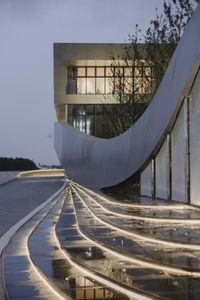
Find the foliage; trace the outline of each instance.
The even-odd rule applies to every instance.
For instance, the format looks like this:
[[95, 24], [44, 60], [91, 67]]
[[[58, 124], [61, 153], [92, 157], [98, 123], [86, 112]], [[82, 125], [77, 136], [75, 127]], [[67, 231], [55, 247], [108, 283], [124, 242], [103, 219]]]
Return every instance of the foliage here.
[[[145, 110], [156, 91], [168, 66], [169, 62], [189, 20], [194, 11], [195, 5], [191, 0], [164, 0], [162, 13], [159, 13], [156, 8], [156, 18], [152, 20], [151, 19], [149, 27], [144, 34], [141, 30], [138, 25], [136, 25], [134, 34], [129, 36], [129, 43], [124, 48], [122, 57], [113, 58], [112, 68], [113, 72], [113, 78], [115, 89], [114, 97], [116, 103], [120, 104], [120, 109], [118, 113], [114, 115], [110, 121], [110, 136], [112, 136], [120, 134], [129, 128]], [[133, 71], [133, 82], [128, 81], [120, 72], [120, 68], [123, 66], [130, 67]], [[126, 93], [124, 92], [126, 88]]]
[[0, 171], [20, 171], [33, 170], [38, 169], [36, 165], [33, 161], [29, 159], [19, 158], [14, 158], [0, 157]]

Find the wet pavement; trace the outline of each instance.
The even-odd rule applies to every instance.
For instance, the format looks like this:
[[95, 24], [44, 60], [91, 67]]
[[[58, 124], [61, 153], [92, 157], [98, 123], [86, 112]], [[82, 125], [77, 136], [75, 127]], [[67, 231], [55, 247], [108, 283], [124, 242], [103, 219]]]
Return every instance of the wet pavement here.
[[[89, 268], [93, 268], [103, 275], [121, 283], [128, 288], [134, 288], [141, 292], [144, 292], [155, 297], [159, 296], [160, 299], [199, 299], [200, 295], [200, 278], [196, 279], [184, 276], [178, 276], [163, 272], [161, 267], [160, 271], [142, 267], [137, 264], [130, 263], [129, 261], [120, 260], [108, 252], [103, 250], [95, 245], [89, 247], [78, 245], [79, 241], [83, 241], [83, 238], [79, 232], [72, 231], [70, 235], [75, 234], [77, 241], [76, 248], [67, 246], [64, 238], [65, 235], [62, 236], [63, 242], [63, 247], [65, 246], [67, 251], [83, 264]], [[82, 204], [73, 193], [73, 197], [76, 209], [79, 225], [96, 229], [96, 236], [103, 236], [101, 224], [88, 222], [90, 218], [84, 209]], [[68, 198], [68, 208], [70, 205], [68, 196]], [[67, 231], [67, 223], [65, 227]], [[69, 237], [69, 232], [66, 235]], [[113, 238], [112, 232], [111, 235]]]
[[[113, 204], [90, 192], [85, 189], [70, 186], [20, 228], [11, 240], [4, 252], [3, 261], [5, 285], [8, 298], [12, 300], [45, 299], [78, 299], [82, 300], [109, 299], [125, 300], [130, 299], [160, 299], [183, 300], [200, 300], [200, 251], [195, 251], [191, 249], [186, 249], [159, 244], [159, 240], [171, 241], [189, 245], [193, 243], [200, 243], [200, 239], [198, 235], [200, 224], [194, 225], [164, 222], [163, 223], [151, 222], [147, 220], [135, 220], [117, 215], [139, 216], [152, 217], [160, 219], [164, 217], [170, 219], [177, 218], [198, 219], [200, 210], [182, 206], [181, 210], [170, 207], [160, 211], [155, 202], [152, 209], [139, 208], [139, 200], [136, 208]], [[35, 185], [41, 183], [43, 179], [37, 180], [27, 179], [20, 182]], [[143, 236], [154, 237], [158, 239], [156, 243], [145, 240]], [[137, 237], [129, 234], [137, 232]], [[63, 183], [61, 180], [58, 190]]]
[[[181, 243], [186, 245], [190, 245], [195, 244], [200, 251], [200, 234], [199, 236], [200, 228], [200, 224], [193, 225], [185, 224], [178, 224], [174, 225], [174, 222], [170, 223], [166, 222], [162, 223], [163, 224], [148, 221], [148, 219], [145, 221], [128, 219], [117, 216], [107, 212], [97, 203], [95, 202], [83, 192], [79, 189], [77, 191], [80, 195], [82, 199], [92, 213], [100, 220], [109, 225], [110, 225], [119, 230], [125, 231], [128, 235], [132, 235], [136, 238], [140, 236], [140, 237], [149, 238], [156, 243], [156, 240], [167, 242]], [[186, 210], [186, 217], [188, 220], [188, 210]], [[191, 214], [193, 214], [193, 210], [190, 210]], [[184, 215], [184, 209], [182, 213]]]
[[21, 299], [37, 299], [38, 297], [43, 300], [48, 299], [58, 299], [48, 288], [41, 279], [38, 275], [32, 263], [29, 255], [28, 244], [28, 238], [32, 231], [46, 215], [51, 207], [56, 203], [54, 201], [36, 215], [17, 232], [11, 240], [8, 245], [4, 251], [3, 255], [4, 267], [4, 278], [5, 282], [6, 296], [10, 299], [14, 300]]
[[138, 259], [142, 262], [149, 262], [157, 264], [161, 263], [168, 266], [174, 266], [178, 268], [182, 268], [183, 270], [194, 271], [200, 272], [200, 252], [193, 252], [185, 250], [180, 249], [174, 249], [171, 247], [165, 247], [144, 241], [145, 240], [132, 238], [122, 234], [116, 230], [114, 230], [104, 225], [94, 218], [86, 208], [81, 202], [79, 198], [73, 195], [75, 205], [78, 205], [77, 213], [79, 222], [79, 226], [83, 233], [87, 235], [91, 239], [112, 250], [129, 257], [133, 257]]
[[80, 188], [84, 191], [88, 193], [87, 194], [102, 200], [105, 202], [113, 204], [117, 204], [117, 207], [131, 207], [129, 208], [138, 207], [142, 207], [146, 206], [148, 208], [159, 208], [161, 205], [163, 209], [171, 207], [174, 209], [178, 209], [188, 207], [188, 209], [199, 209], [180, 202], [178, 201], [167, 200], [153, 198], [136, 195], [132, 198], [127, 199], [123, 197], [124, 198], [117, 198], [112, 196], [112, 193], [109, 193], [109, 195], [105, 194], [98, 190], [97, 191], [91, 190], [85, 187], [80, 185], [76, 182], [70, 181], [70, 184], [78, 188]]
[[[108, 287], [98, 283], [91, 277], [86, 276], [71, 265], [61, 250], [55, 232], [55, 227], [57, 223], [58, 236], [62, 237], [63, 231], [63, 224], [67, 223], [60, 218], [58, 223], [58, 220], [63, 205], [63, 201], [66, 201], [66, 195], [63, 193], [28, 221], [13, 237], [4, 251], [3, 259], [4, 261], [4, 276], [6, 292], [8, 299], [16, 300], [23, 299], [40, 299], [42, 300], [49, 299], [118, 299], [124, 300], [129, 299], [126, 296], [114, 291]], [[68, 245], [73, 248], [76, 238], [70, 234], [71, 240], [68, 240]], [[71, 225], [74, 230], [74, 212], [73, 217], [66, 221]], [[92, 244], [84, 241], [84, 248]], [[64, 218], [66, 213], [65, 208], [63, 210]]]
[[[134, 208], [135, 207], [125, 207], [117, 205], [115, 207], [112, 202], [107, 202], [103, 197], [93, 193], [88, 190], [87, 193], [85, 189], [81, 189], [77, 186], [75, 186], [77, 190], [78, 190], [85, 194], [93, 199], [93, 202], [95, 202], [100, 205], [109, 212], [109, 211], [112, 213], [121, 214], [122, 217], [127, 218], [141, 217], [150, 218], [161, 219], [165, 218], [170, 220], [171, 219], [178, 219], [179, 222], [183, 218], [185, 222], [188, 218], [188, 220], [192, 220], [196, 219], [200, 224], [200, 209], [198, 208], [185, 206], [185, 207], [181, 209], [180, 203], [177, 203], [177, 206], [173, 204], [173, 209], [169, 208], [165, 200], [165, 208], [164, 210], [161, 206], [160, 201], [154, 201], [154, 205], [151, 206], [147, 208], [142, 208], [142, 209], [138, 207]], [[158, 207], [155, 207], [157, 202], [158, 202]], [[141, 204], [141, 206], [143, 202], [142, 200]]]

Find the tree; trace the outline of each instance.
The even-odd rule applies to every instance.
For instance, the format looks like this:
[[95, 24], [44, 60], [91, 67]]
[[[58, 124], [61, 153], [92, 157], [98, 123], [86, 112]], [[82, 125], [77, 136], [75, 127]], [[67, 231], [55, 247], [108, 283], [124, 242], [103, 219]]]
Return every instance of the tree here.
[[[156, 91], [161, 81], [176, 47], [184, 31], [186, 26], [194, 11], [195, 5], [193, 1], [189, 0], [164, 0], [162, 14], [156, 9], [156, 18], [151, 20], [149, 27], [144, 34], [136, 24], [134, 34], [129, 35], [129, 43], [124, 48], [122, 57], [112, 58], [112, 65], [114, 93], [115, 104], [115, 113], [109, 120], [109, 136], [119, 135], [130, 127], [139, 117], [145, 110]], [[131, 79], [125, 76], [125, 70], [130, 69], [132, 73]]]
[[0, 171], [19, 171], [34, 170], [38, 169], [36, 165], [32, 160], [23, 158], [14, 158], [0, 157]]

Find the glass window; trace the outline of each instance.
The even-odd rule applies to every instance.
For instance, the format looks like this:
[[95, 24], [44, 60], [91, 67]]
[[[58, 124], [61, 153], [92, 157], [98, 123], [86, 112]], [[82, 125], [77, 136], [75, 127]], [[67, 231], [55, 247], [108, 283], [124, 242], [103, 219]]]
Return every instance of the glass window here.
[[106, 94], [113, 94], [114, 90], [114, 88], [113, 79], [111, 78], [106, 78]]
[[88, 134], [94, 135], [94, 116], [86, 116], [86, 125], [85, 123], [86, 127], [86, 131], [84, 131]]
[[84, 78], [77, 78], [77, 94], [86, 94], [86, 79]]
[[151, 72], [151, 68], [149, 67], [144, 67], [143, 70], [144, 76], [150, 76], [151, 77], [152, 76]]
[[68, 70], [68, 74], [69, 78], [74, 79], [76, 78], [77, 74], [77, 68], [75, 67], [69, 67]]
[[124, 70], [124, 76], [129, 77], [133, 76], [132, 75], [132, 68], [130, 67], [125, 67]]
[[77, 70], [77, 76], [85, 77], [86, 76], [86, 72], [84, 71], [86, 71], [85, 68], [86, 67], [78, 67]]
[[87, 67], [87, 77], [94, 77], [95, 75], [95, 67]]
[[143, 94], [143, 78], [141, 77], [137, 77], [139, 78], [135, 78], [134, 81], [134, 90], [135, 94]]
[[143, 73], [143, 68], [141, 67], [135, 67], [134, 70], [134, 76], [139, 77], [141, 77]]
[[95, 94], [95, 78], [87, 78], [87, 94]]
[[143, 77], [143, 93], [146, 94], [151, 94], [152, 92], [152, 78], [150, 77]]
[[96, 115], [95, 122], [95, 135], [98, 137], [104, 137], [104, 128], [105, 124], [104, 123], [104, 119], [103, 115]]
[[76, 114], [79, 115], [85, 115], [85, 105], [75, 105], [76, 109]]
[[76, 79], [69, 78], [71, 79], [68, 80], [67, 93], [70, 94], [76, 94], [77, 92], [77, 83]]
[[104, 106], [106, 114], [112, 114], [113, 112], [113, 104], [105, 104], [105, 106]]
[[104, 67], [97, 67], [96, 70], [96, 76], [99, 77], [104, 77]]
[[114, 91], [115, 93], [119, 93], [123, 94], [124, 92], [124, 78], [122, 77], [118, 77], [120, 78], [115, 78], [115, 82]]
[[86, 126], [85, 121], [85, 116], [77, 116], [75, 120], [74, 118], [75, 125], [74, 127], [80, 131], [83, 132], [85, 132], [85, 124]]
[[127, 94], [132, 94], [133, 90], [133, 81], [132, 77], [128, 78], [124, 78], [124, 93]]
[[105, 92], [104, 89], [104, 78], [96, 78], [96, 94], [103, 94]]
[[113, 116], [111, 113], [109, 116], [108, 115], [106, 119], [105, 117], [105, 125], [106, 123], [105, 128], [105, 133], [106, 137], [110, 137], [113, 136], [114, 130], [115, 125], [114, 125], [113, 121], [114, 122]]
[[116, 67], [115, 70], [115, 76], [119, 77], [122, 76], [123, 76], [123, 68], [121, 67]]
[[96, 104], [96, 114], [103, 114], [104, 110], [104, 105], [102, 104]]
[[73, 116], [68, 116], [68, 123], [73, 126]]
[[112, 77], [114, 73], [114, 68], [112, 67], [106, 67], [106, 76], [108, 77]]
[[68, 115], [73, 115], [75, 113], [75, 109], [74, 105], [68, 105]]
[[92, 104], [87, 104], [89, 105], [85, 105], [85, 108], [86, 114], [94, 114], [94, 105]]

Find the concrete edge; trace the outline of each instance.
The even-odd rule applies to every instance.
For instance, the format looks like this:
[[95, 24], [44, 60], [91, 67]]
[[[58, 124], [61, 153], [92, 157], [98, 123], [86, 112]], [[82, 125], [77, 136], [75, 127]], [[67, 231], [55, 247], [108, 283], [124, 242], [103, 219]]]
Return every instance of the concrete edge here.
[[33, 177], [53, 177], [51, 176], [60, 177], [65, 177], [65, 170], [63, 169], [42, 169], [38, 170], [34, 170], [19, 172], [17, 175], [18, 178]]
[[10, 240], [14, 235], [20, 228], [21, 227], [37, 213], [47, 205], [61, 193], [67, 185], [67, 182], [65, 182], [60, 189], [56, 192], [44, 202], [37, 207], [27, 215], [19, 221], [6, 232], [0, 239], [0, 257], [2, 253], [5, 247], [6, 247]]

